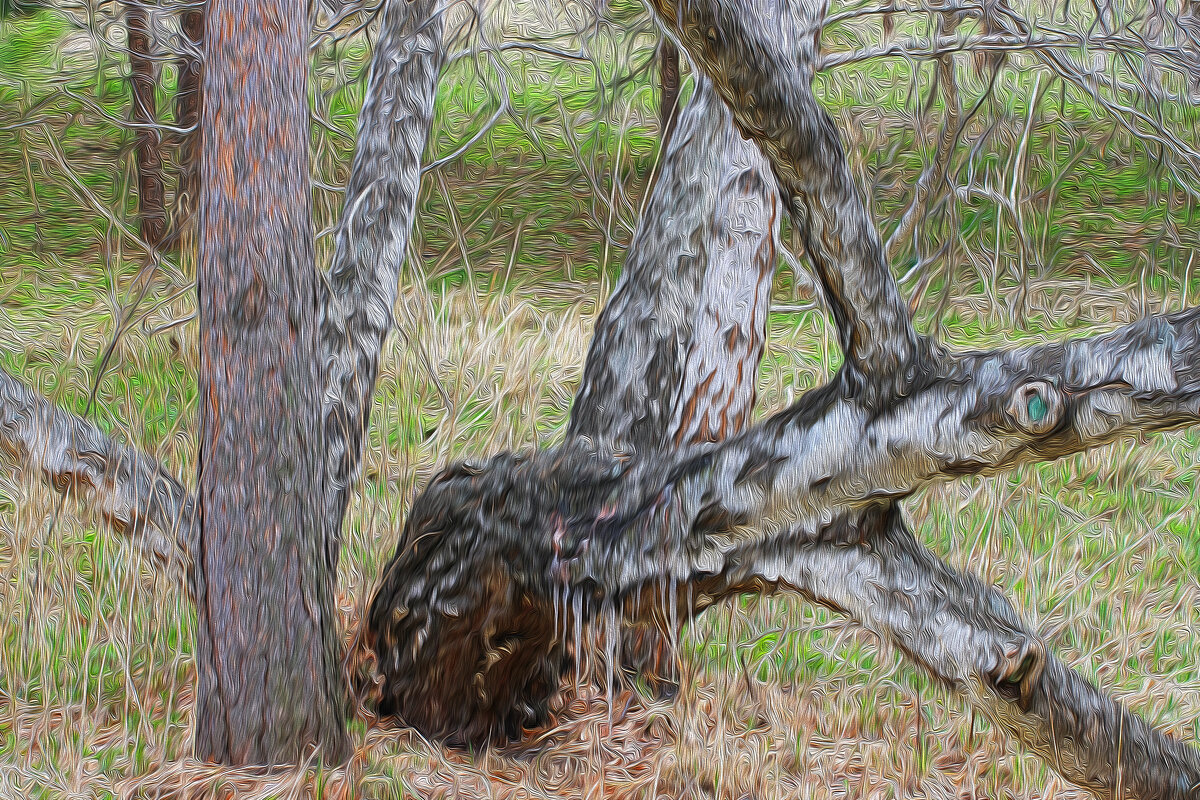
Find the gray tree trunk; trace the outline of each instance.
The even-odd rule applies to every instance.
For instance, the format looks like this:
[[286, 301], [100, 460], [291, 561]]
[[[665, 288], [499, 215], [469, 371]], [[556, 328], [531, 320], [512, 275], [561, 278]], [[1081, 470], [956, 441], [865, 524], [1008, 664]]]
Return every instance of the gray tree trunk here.
[[[590, 361], [567, 443], [553, 450], [453, 466], [434, 479], [415, 502], [404, 535], [373, 604], [366, 633], [387, 676], [384, 707], [425, 731], [463, 741], [519, 733], [522, 725], [539, 720], [567, 665], [563, 646], [576, 625], [614, 613], [667, 628], [734, 591], [790, 589], [855, 617], [946, 683], [961, 689], [992, 718], [1070, 779], [1105, 797], [1193, 798], [1200, 783], [1197, 751], [1154, 730], [1061, 664], [995, 590], [943, 564], [912, 540], [894, 503], [928, 482], [1062, 456], [1123, 435], [1200, 423], [1200, 309], [1146, 320], [1103, 336], [1015, 351], [951, 354], [915, 334], [845, 160], [836, 131], [810, 91], [822, 5], [696, 0], [682, 7], [656, 0], [660, 16], [730, 108], [737, 127], [763, 149], [816, 267], [848, 360], [836, 379], [765, 422], [717, 443], [688, 445], [661, 432], [721, 428], [684, 422], [720, 418], [676, 413], [678, 398], [706, 398], [701, 365], [717, 358], [713, 376], [756, 359], [752, 348], [693, 360], [681, 342], [712, 341], [699, 297], [745, 298], [749, 310], [762, 290], [763, 274], [742, 261], [734, 282], [722, 287], [708, 261], [695, 294], [682, 293], [674, 282], [697, 280], [686, 268], [664, 277], [655, 265], [679, 264], [679, 244], [628, 268], [622, 295], [632, 310], [656, 292], [693, 301], [666, 323], [635, 313], [609, 315], [599, 334], [614, 343]], [[88, 489], [104, 513], [169, 563], [178, 552], [196, 558], [195, 539], [174, 532], [189, 507], [186, 493], [150, 460], [117, 446], [0, 373], [0, 444], [62, 488]], [[346, 393], [349, 411], [333, 417], [346, 432], [361, 430], [350, 417], [370, 383]], [[354, 475], [353, 457], [334, 452], [328, 474]], [[711, 395], [696, 408], [733, 408], [744, 402]], [[612, 363], [648, 368], [603, 378]], [[672, 342], [657, 361], [645, 347]], [[392, 149], [411, 159], [412, 137]], [[408, 233], [403, 218], [385, 228]]]
[[327, 560], [323, 526], [324, 438], [321, 423], [323, 365], [316, 324], [318, 298], [309, 186], [307, 13], [303, 5], [281, 0], [212, 0], [206, 33], [198, 275], [200, 437], [198, 486], [199, 536], [196, 558], [197, 656], [196, 757], [240, 766], [299, 764], [314, 750], [334, 764], [348, 756], [349, 743], [344, 726], [347, 693], [343, 678], [333, 597], [336, 572]]

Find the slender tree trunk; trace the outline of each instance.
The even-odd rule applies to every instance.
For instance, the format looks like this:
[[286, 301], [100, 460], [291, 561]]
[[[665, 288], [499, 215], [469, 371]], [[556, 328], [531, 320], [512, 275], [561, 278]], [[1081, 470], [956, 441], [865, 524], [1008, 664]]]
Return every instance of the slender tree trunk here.
[[179, 157], [180, 169], [178, 183], [175, 224], [177, 229], [187, 225], [195, 211], [200, 171], [200, 137], [199, 125], [203, 100], [201, 88], [203, 63], [200, 53], [203, 47], [205, 20], [205, 0], [197, 1], [181, 14], [181, 28], [186, 41], [185, 48], [189, 51], [178, 60], [179, 76], [175, 100], [175, 118], [177, 127], [188, 129], [180, 145]]
[[681, 76], [680, 71], [680, 60], [678, 50], [673, 41], [665, 37], [660, 40], [658, 51], [658, 57], [660, 88], [660, 128], [663, 141], [668, 140], [677, 120]]
[[317, 336], [318, 302], [309, 186], [307, 13], [304, 4], [281, 0], [214, 0], [207, 22], [198, 284], [201, 336], [198, 597], [198, 687], [196, 750], [198, 758], [233, 764], [295, 764], [316, 748], [324, 759], [337, 763], [348, 754], [344, 720], [346, 699], [332, 598], [335, 578], [323, 532], [324, 481], [322, 412], [324, 367]]
[[157, 246], [161, 241], [166, 229], [165, 193], [162, 168], [161, 135], [157, 128], [155, 66], [151, 54], [151, 39], [146, 8], [142, 2], [128, 2], [126, 7], [127, 42], [131, 72], [132, 118], [136, 126], [136, 156], [140, 233], [148, 245]]

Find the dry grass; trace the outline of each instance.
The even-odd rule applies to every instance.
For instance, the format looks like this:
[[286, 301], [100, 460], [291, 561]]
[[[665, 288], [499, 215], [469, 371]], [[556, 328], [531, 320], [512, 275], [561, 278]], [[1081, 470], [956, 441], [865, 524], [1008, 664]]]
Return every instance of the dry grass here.
[[[788, 597], [739, 599], [711, 610], [689, 627], [681, 642], [685, 672], [680, 696], [670, 704], [570, 687], [551, 727], [516, 746], [472, 754], [446, 750], [404, 729], [359, 716], [350, 722], [356, 755], [346, 767], [266, 775], [191, 762], [193, 611], [177, 589], [154, 576], [128, 547], [52, 493], [0, 465], [0, 797], [645, 798], [1072, 798], [1080, 796], [971, 713], [967, 706], [846, 622]], [[419, 240], [396, 310], [400, 331], [385, 352], [362, 482], [349, 514], [337, 601], [349, 632], [382, 564], [390, 555], [413, 492], [450, 459], [552, 443], [562, 432], [595, 317], [610, 285], [653, 162], [655, 139], [645, 78], [596, 104], [598, 85], [638, 70], [649, 50], [644, 37], [614, 59], [550, 77], [513, 60], [510, 86], [518, 110], [476, 152], [426, 180]], [[1004, 587], [1071, 664], [1172, 733], [1196, 743], [1200, 710], [1200, 495], [1198, 434], [1180, 433], [1119, 443], [1066, 461], [930, 488], [907, 503], [920, 535], [935, 550]], [[1012, 159], [1027, 116], [1014, 102], [1034, 81], [1018, 64], [1006, 72], [992, 114], [998, 123], [980, 147], [954, 163], [979, 186], [1003, 187], [1020, 166], [1026, 228], [976, 196], [930, 224], [925, 241], [954, 236], [960, 249], [931, 257], [904, 287], [923, 299], [917, 319], [957, 347], [977, 347], [1092, 331], [1196, 297], [1189, 258], [1200, 224], [1178, 185], [1161, 192], [1147, 155], [1118, 135], [1067, 170], [1070, 143], [1091, 141], [1112, 126], [1076, 98], [1049, 95], [1022, 165]], [[195, 333], [189, 293], [150, 308], [187, 284], [173, 269], [138, 278], [138, 251], [104, 213], [128, 219], [127, 138], [120, 130], [65, 116], [0, 137], [0, 361], [67, 407], [85, 410], [101, 356], [143, 278], [150, 292], [98, 383], [93, 419], [189, 476], [194, 460]], [[902, 210], [939, 120], [935, 103], [919, 126], [914, 119], [929, 72], [868, 64], [820, 81], [878, 217], [890, 228]], [[759, 381], [761, 414], [780, 408], [827, 376], [838, 359], [821, 315], [776, 313]], [[495, 73], [446, 84], [433, 151], [448, 153], [491, 108], [469, 104], [464, 86], [495, 92]], [[356, 38], [318, 78], [327, 119], [348, 131], [360, 95], [351, 74], [366, 50]], [[53, 81], [62, 64], [28, 74], [0, 69], [0, 123], [17, 119]], [[316, 171], [333, 186], [345, 180], [346, 137], [321, 129]], [[319, 227], [336, 215], [340, 195], [328, 187], [318, 192]], [[515, 13], [497, 23], [496, 37], [532, 22]], [[101, 100], [120, 109], [121, 93], [105, 82]], [[775, 299], [793, 301], [786, 270]], [[1022, 256], [1021, 239], [1034, 240], [1036, 260]], [[564, 84], [584, 100], [556, 102]], [[598, 32], [562, 45], [597, 44]], [[575, 28], [591, 30], [580, 3]], [[901, 248], [900, 272], [916, 257]]]
[[[191, 723], [191, 611], [178, 592], [143, 569], [131, 550], [89, 526], [53, 495], [9, 473], [0, 490], [8, 506], [0, 517], [0, 633], [1, 792], [6, 796], [85, 797], [667, 797], [1076, 797], [1035, 760], [1021, 755], [961, 702], [877, 646], [873, 638], [792, 598], [747, 598], [707, 612], [684, 636], [686, 679], [675, 703], [656, 703], [626, 692], [609, 704], [596, 690], [568, 691], [552, 727], [513, 747], [474, 754], [446, 750], [407, 730], [359, 717], [352, 725], [357, 754], [344, 769], [265, 776], [188, 762]], [[1200, 704], [1196, 626], [1200, 625], [1195, 436], [1176, 435], [1123, 443], [1058, 464], [933, 488], [910, 502], [910, 511], [930, 545], [1006, 587], [1073, 664], [1165, 728], [1191, 740]], [[479, 298], [460, 291], [439, 298], [417, 289], [406, 290], [401, 321], [411, 345], [393, 342], [386, 352], [364, 488], [351, 511], [339, 599], [348, 628], [392, 547], [410, 495], [437, 466], [462, 455], [545, 444], [558, 436], [582, 361], [596, 303], [590, 287], [580, 287], [573, 302], [564, 287], [551, 308], [543, 291]], [[764, 410], [820, 380], [826, 368], [820, 319], [808, 314], [777, 316], [760, 384]], [[176, 358], [186, 372], [194, 366], [193, 332], [184, 326]], [[191, 445], [171, 436], [160, 451], [175, 463], [188, 463]], [[113, 414], [132, 421], [134, 439], [144, 418], [115, 398]], [[74, 378], [67, 393], [86, 391], [81, 364], [58, 366]]]

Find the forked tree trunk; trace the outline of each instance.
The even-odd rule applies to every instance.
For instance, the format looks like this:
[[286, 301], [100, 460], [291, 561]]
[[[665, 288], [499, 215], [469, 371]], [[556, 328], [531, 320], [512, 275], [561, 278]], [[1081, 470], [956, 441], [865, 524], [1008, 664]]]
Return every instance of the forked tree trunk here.
[[200, 427], [196, 756], [202, 759], [237, 765], [299, 764], [315, 748], [324, 759], [338, 763], [349, 751], [344, 722], [346, 704], [333, 603], [335, 572], [328, 560], [323, 525], [324, 492], [322, 407], [324, 370], [317, 330], [318, 299], [309, 185], [307, 78], [307, 15], [304, 4], [281, 0], [214, 0], [207, 26], [198, 284], [201, 349], [199, 377]]
[[135, 161], [136, 160], [140, 233], [147, 244], [156, 247], [162, 240], [167, 224], [160, 132], [157, 128], [155, 65], [151, 52], [151, 36], [146, 8], [142, 2], [127, 2], [125, 8], [127, 37], [131, 74], [132, 117], [136, 127]]
[[[778, 588], [852, 615], [945, 683], [961, 689], [1000, 725], [1066, 776], [1104, 797], [1192, 798], [1200, 784], [1198, 752], [1154, 730], [1057, 661], [996, 590], [939, 562], [909, 535], [894, 502], [929, 482], [1063, 456], [1128, 433], [1200, 423], [1200, 310], [1149, 319], [1104, 336], [1022, 350], [953, 355], [916, 336], [850, 174], [833, 125], [811, 96], [821, 4], [720, 0], [656, 4], [666, 26], [711, 77], [739, 127], [764, 148], [833, 310], [848, 364], [830, 384], [767, 421], [722, 442], [677, 450], [661, 430], [720, 432], [719, 417], [673, 411], [734, 406], [707, 390], [725, 379], [706, 381], [711, 354], [722, 366], [711, 374], [757, 359], [751, 346], [740, 354], [702, 349], [696, 360], [679, 347], [660, 349], [661, 362], [650, 370], [612, 374], [609, 364], [655, 364], [654, 346], [709, 340], [702, 309], [729, 305], [696, 298], [757, 297], [764, 278], [746, 259], [731, 273], [707, 266], [697, 294], [678, 289], [696, 277], [665, 238], [623, 294], [626, 299], [683, 297], [666, 324], [631, 313], [629, 329], [599, 327], [614, 344], [591, 358], [573, 425], [576, 434], [559, 449], [454, 466], [439, 475], [415, 501], [401, 544], [370, 611], [369, 628], [389, 681], [384, 703], [422, 729], [464, 741], [520, 733], [521, 725], [538, 720], [565, 667], [563, 644], [570, 631], [604, 611], [668, 627], [729, 593]], [[182, 487], [142, 453], [115, 445], [87, 423], [52, 407], [0, 372], [0, 445], [62, 489], [87, 489], [102, 512], [164, 562], [179, 563], [176, 554], [210, 566], [210, 543], [186, 524], [191, 503]], [[406, 237], [410, 205], [374, 229], [391, 232], [373, 240], [366, 232], [345, 237], [364, 269], [349, 269], [322, 322], [330, 358], [377, 360], [379, 301], [399, 267], [394, 245]], [[407, 175], [395, 191], [411, 185], [413, 143], [427, 130], [422, 94], [376, 86], [386, 98], [360, 137], [388, 143], [354, 165], [365, 176]], [[325, 411], [353, 440], [371, 381], [344, 383], [331, 376]], [[381, 35], [372, 74], [383, 74], [423, 48], [389, 50], [412, 40]], [[247, 292], [239, 325], [266, 330], [279, 319]], [[675, 202], [682, 229], [705, 230], [704, 203]], [[329, 474], [353, 477], [355, 452], [330, 447]], [[347, 195], [348, 210], [378, 188], [367, 176]], [[325, 510], [341, 507], [345, 486], [327, 485]], [[306, 564], [334, 560], [337, 548], [308, 549]], [[434, 24], [413, 4], [413, 32]], [[751, 183], [725, 196], [764, 197]], [[253, 42], [259, 32], [226, 30], [237, 41]], [[201, 578], [201, 620], [213, 596]], [[622, 406], [644, 410], [631, 417], [612, 412]]]
[[199, 125], [203, 100], [202, 90], [203, 50], [206, 0], [193, 0], [194, 4], [185, 9], [180, 16], [181, 31], [185, 39], [184, 47], [186, 51], [178, 60], [178, 77], [175, 101], [175, 116], [176, 126], [187, 130], [179, 146], [179, 170], [175, 225], [177, 230], [187, 225], [194, 215], [199, 190], [201, 139]]
[[[834, 381], [757, 428], [700, 452], [638, 459], [637, 443], [663, 414], [644, 387], [668, 379], [669, 347], [653, 355], [637, 345], [670, 343], [631, 313], [629, 330], [599, 328], [596, 349], [608, 357], [590, 360], [576, 413], [601, 422], [556, 450], [449, 468], [418, 497], [367, 620], [385, 678], [384, 707], [425, 731], [461, 742], [514, 734], [539, 719], [565, 665], [564, 642], [588, 620], [617, 613], [667, 626], [732, 593], [787, 588], [854, 616], [945, 682], [968, 693], [991, 717], [1069, 778], [1105, 797], [1192, 798], [1200, 784], [1200, 753], [1152, 729], [1061, 664], [996, 591], [940, 562], [911, 539], [894, 502], [928, 482], [1076, 452], [1133, 429], [1155, 430], [1200, 420], [1200, 311], [1145, 321], [1101, 338], [1020, 351], [955, 356], [916, 336], [830, 121], [810, 93], [816, 42], [801, 31], [819, 29], [820, 6], [783, 7], [723, 0], [692, 0], [683, 7], [660, 3], [662, 17], [730, 104], [740, 127], [763, 146], [780, 181], [833, 311], [848, 362]], [[630, 293], [669, 299], [654, 284], [671, 284], [671, 275], [647, 270]], [[661, 301], [659, 315], [671, 316], [678, 307]]]

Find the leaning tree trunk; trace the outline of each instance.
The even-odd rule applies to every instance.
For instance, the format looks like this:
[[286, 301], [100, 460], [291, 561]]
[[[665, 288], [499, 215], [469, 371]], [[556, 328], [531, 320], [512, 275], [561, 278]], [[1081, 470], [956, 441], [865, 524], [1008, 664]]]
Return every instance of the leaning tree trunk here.
[[128, 2], [125, 8], [127, 40], [131, 73], [132, 117], [136, 127], [136, 159], [140, 232], [143, 240], [152, 247], [156, 247], [162, 240], [167, 224], [160, 132], [157, 128], [155, 66], [151, 51], [151, 37], [145, 5], [140, 2]]
[[[760, 152], [734, 131], [729, 113], [703, 78], [667, 145], [661, 172], [633, 238], [620, 281], [598, 321], [568, 431], [568, 449], [613, 454], [618, 460], [656, 460], [665, 453], [721, 438], [746, 426], [753, 403], [756, 372], [764, 344], [770, 281], [775, 264], [774, 236], [779, 203]], [[548, 636], [548, 618], [521, 605], [522, 594], [501, 574], [486, 578], [456, 569], [457, 559], [429, 564], [417, 557], [410, 535], [424, 527], [411, 522], [371, 606], [368, 625], [385, 683], [380, 708], [431, 734], [466, 743], [510, 735], [541, 721], [566, 657], [560, 642], [552, 641], [545, 652], [511, 647], [513, 642]], [[627, 663], [658, 685], [672, 676], [664, 625], [647, 625], [631, 631]], [[425, 605], [423, 594], [435, 585], [446, 589], [450, 605], [461, 603], [464, 589], [473, 598], [465, 605], [482, 613], [450, 621], [438, 615], [448, 607]], [[459, 638], [479, 643], [479, 660], [443, 657]], [[430, 647], [397, 646], [428, 624]]]
[[[765, 342], [771, 284], [776, 263], [775, 241], [780, 210], [778, 196], [762, 153], [734, 130], [729, 112], [713, 92], [708, 80], [700, 75], [677, 146], [668, 130], [662, 169], [629, 248], [621, 278], [597, 322], [567, 435], [641, 461], [669, 457], [700, 444], [719, 441], [747, 427], [754, 404], [758, 368]], [[657, 693], [672, 689], [674, 672], [673, 631], [641, 625], [627, 631], [621, 654], [627, 671], [641, 675]], [[678, 54], [674, 52], [675, 76], [678, 90]]]
[[[657, 10], [731, 107], [737, 123], [768, 155], [831, 306], [847, 362], [835, 380], [759, 426], [707, 449], [645, 459], [619, 440], [605, 441], [606, 423], [554, 450], [450, 467], [416, 499], [402, 541], [374, 599], [368, 621], [385, 679], [385, 707], [425, 731], [462, 742], [515, 733], [539, 719], [564, 667], [563, 641], [596, 614], [676, 621], [731, 593], [787, 588], [856, 617], [946, 683], [963, 690], [999, 724], [1071, 779], [1103, 796], [1191, 798], [1200, 784], [1200, 753], [1156, 731], [1060, 663], [995, 590], [951, 569], [915, 544], [894, 502], [932, 481], [1073, 453], [1131, 430], [1155, 430], [1200, 421], [1200, 310], [1139, 323], [1103, 337], [1012, 352], [954, 355], [916, 336], [828, 115], [817, 105], [809, 86], [817, 56], [814, 38], [824, 8], [696, 0], [678, 8], [663, 0]], [[643, 408], [627, 420], [632, 433], [659, 414], [632, 367], [598, 383], [585, 378], [577, 408], [617, 417], [621, 408]], [[597, 364], [635, 364], [617, 337]], [[672, 278], [647, 269], [643, 294]]]
[[201, 350], [199, 375], [200, 419], [199, 517], [196, 756], [203, 759], [238, 765], [299, 763], [315, 748], [322, 758], [337, 762], [349, 754], [344, 722], [346, 697], [333, 604], [335, 571], [325, 556], [322, 391], [324, 373], [316, 322], [318, 302], [309, 184], [307, 81], [307, 16], [304, 5], [282, 0], [214, 0], [207, 26], [198, 280]]

